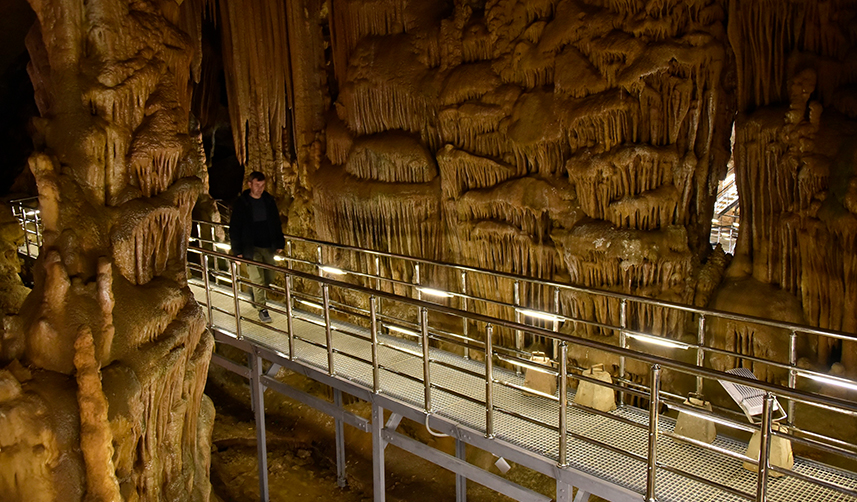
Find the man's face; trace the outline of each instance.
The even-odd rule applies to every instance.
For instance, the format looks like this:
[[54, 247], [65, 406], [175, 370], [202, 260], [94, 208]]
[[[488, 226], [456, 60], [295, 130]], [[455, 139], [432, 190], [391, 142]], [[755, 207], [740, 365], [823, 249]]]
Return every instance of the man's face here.
[[249, 185], [250, 195], [254, 198], [259, 198], [265, 190], [266, 184], [266, 180], [250, 180]]

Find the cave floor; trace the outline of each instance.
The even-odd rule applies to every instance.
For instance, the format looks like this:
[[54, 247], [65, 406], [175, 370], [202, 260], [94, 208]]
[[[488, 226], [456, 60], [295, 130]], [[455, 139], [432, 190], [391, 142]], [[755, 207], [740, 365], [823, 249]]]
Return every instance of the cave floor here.
[[[333, 419], [312, 408], [286, 398], [272, 391], [265, 393], [270, 501], [308, 500], [321, 501], [363, 502], [372, 500], [371, 436], [350, 427], [345, 426], [347, 486], [342, 490], [337, 486], [334, 444]], [[211, 476], [214, 502], [242, 502], [260, 500], [257, 470], [255, 426], [249, 400], [249, 388], [244, 380], [212, 364], [205, 392], [213, 399], [217, 412], [212, 441]], [[455, 476], [451, 472], [390, 445], [386, 452], [386, 496], [388, 501], [435, 502], [442, 500], [455, 500]], [[555, 483], [552, 479], [520, 466], [514, 466], [505, 477], [535, 491], [554, 497]], [[449, 438], [433, 438], [421, 424], [403, 420], [398, 431], [451, 454], [455, 445]], [[316, 395], [325, 396], [328, 388], [301, 376], [281, 369], [278, 379], [292, 386]], [[513, 500], [473, 482], [468, 482], [468, 500], [472, 502], [505, 501]], [[499, 470], [492, 464], [496, 459], [484, 451], [468, 448], [467, 461], [499, 475]], [[371, 409], [365, 402], [352, 402], [345, 406], [352, 412], [368, 418]], [[592, 496], [591, 501], [603, 500]]]

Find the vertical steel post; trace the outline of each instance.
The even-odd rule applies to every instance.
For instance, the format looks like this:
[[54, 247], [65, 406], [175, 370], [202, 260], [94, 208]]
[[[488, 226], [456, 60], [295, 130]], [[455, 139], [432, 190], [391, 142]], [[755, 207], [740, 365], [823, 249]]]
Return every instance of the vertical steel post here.
[[202, 259], [203, 275], [203, 279], [205, 291], [208, 322], [208, 326], [210, 329], [213, 325], [213, 313], [211, 296], [209, 275], [208, 256], [200, 247]]
[[239, 298], [239, 284], [238, 263], [233, 260], [229, 260], [234, 301], [234, 310], [236, 326], [236, 335], [239, 340], [243, 339], [241, 325], [240, 303]]
[[[375, 262], [376, 282], [376, 289], [380, 291], [382, 290], [381, 274], [380, 263], [380, 257], [376, 256], [374, 262]], [[376, 314], [381, 314], [381, 299], [379, 296], [378, 300], [378, 304], [376, 306]]]
[[567, 378], [568, 370], [567, 365], [568, 347], [564, 340], [559, 343], [559, 435], [559, 467], [565, 467], [568, 465], [567, 454], [567, 408], [568, 404], [567, 387]]
[[[466, 502], [467, 494], [467, 480], [466, 476], [460, 474], [456, 474], [456, 502]], [[455, 448], [456, 458], [466, 461], [466, 444], [461, 439], [457, 438], [455, 440]]]
[[32, 257], [30, 245], [29, 231], [28, 226], [28, 213], [26, 208], [22, 205], [21, 212], [24, 232], [26, 253], [28, 257]]
[[286, 262], [289, 269], [293, 269], [291, 257], [292, 259], [292, 241], [293, 240], [289, 239], [286, 242], [286, 254], [287, 258]]
[[[521, 312], [518, 310], [521, 306], [521, 281], [516, 279], [515, 284], [512, 291], [514, 295], [512, 300], [515, 304], [515, 322], [519, 324], [521, 323]], [[524, 334], [521, 330], [517, 329], [515, 331], [515, 349], [520, 350], [524, 348]], [[518, 374], [521, 375], [521, 369], [518, 367]]]
[[[347, 482], [346, 473], [346, 464], [343, 420], [340, 418], [335, 418], [335, 425], [336, 460], [337, 468], [337, 484], [340, 488], [344, 488]], [[342, 390], [334, 388], [334, 404], [338, 409], [342, 409]]]
[[486, 388], [485, 392], [486, 408], [486, 437], [494, 439], [493, 406], [493, 325], [487, 324], [486, 330], [485, 353]]
[[330, 316], [329, 285], [325, 283], [322, 285], [323, 303], [323, 309], [325, 328], [326, 343], [328, 363], [328, 373], [331, 377], [335, 374], [333, 345], [332, 340], [332, 334]]
[[[560, 292], [559, 287], [554, 287], [554, 314], [558, 317], [554, 317], [552, 330], [557, 333], [559, 329], [559, 319], [560, 311], [559, 294]], [[558, 339], [555, 338], [553, 341], [553, 356], [557, 358], [558, 352]]]
[[424, 388], [425, 405], [424, 408], [426, 413], [432, 413], [431, 395], [430, 364], [429, 344], [428, 323], [428, 310], [424, 307], [420, 307], [420, 323], [422, 344], [423, 366]]
[[764, 399], [760, 428], [760, 437], [756, 502], [765, 502], [767, 499], [767, 482], [769, 474], [769, 463], [771, 443], [772, 414], [774, 399], [773, 393], [767, 392]]
[[415, 262], [414, 267], [414, 271], [415, 275], [414, 278], [414, 282], [416, 286], [416, 298], [421, 301], [422, 295], [419, 286], [421, 285], [420, 268], [420, 264]]
[[[515, 322], [519, 324], [522, 323], [522, 315], [519, 309], [521, 307], [520, 290], [520, 281], [515, 279], [513, 287], [513, 301], [515, 308]], [[523, 332], [519, 329], [515, 329], [515, 346], [516, 350], [520, 351], [523, 349], [524, 341], [524, 337]], [[516, 369], [516, 373], [519, 377], [524, 373], [519, 365]]]
[[293, 316], [292, 307], [292, 296], [291, 292], [292, 278], [291, 274], [286, 274], [285, 281], [285, 298], [287, 318], [288, 341], [289, 347], [289, 360], [296, 360], [294, 344]]
[[35, 235], [36, 241], [36, 246], [40, 249], [43, 243], [42, 238], [42, 234], [40, 210], [36, 210], [34, 214]]
[[[797, 331], [792, 330], [790, 334], [789, 343], [789, 365], [790, 363], [788, 382], [789, 388], [795, 389], [796, 385], [797, 371]], [[793, 399], [789, 399], [788, 408], [788, 424], [794, 424], [795, 401]]]
[[263, 502], [268, 502], [269, 498], [268, 481], [266, 435], [265, 422], [264, 387], [261, 383], [262, 365], [262, 358], [255, 354], [249, 354], [251, 366], [251, 400], [255, 414], [257, 446], [257, 462], [260, 492], [260, 500]]
[[649, 414], [648, 460], [647, 473], [646, 502], [656, 502], [657, 441], [658, 437], [659, 401], [659, 395], [661, 379], [661, 370], [660, 365], [655, 364], [651, 366], [650, 377], [650, 382], [651, 390]]
[[[620, 347], [624, 349], [627, 343], [625, 330], [627, 329], [627, 301], [623, 298], [620, 302], [620, 320], [619, 343]], [[624, 387], [626, 360], [624, 355], [619, 357], [619, 370], [620, 386]], [[619, 391], [618, 396], [619, 406], [624, 406], [624, 392]]]
[[323, 266], [322, 257], [322, 249], [321, 245], [317, 245], [317, 275], [322, 276], [323, 274], [321, 268]]
[[385, 502], [385, 456], [384, 456], [386, 444], [382, 436], [382, 432], [384, 428], [384, 410], [378, 404], [372, 403], [372, 418], [371, 422], [372, 434], [373, 483], [373, 502]]
[[377, 394], [380, 390], [380, 373], [378, 355], [378, 340], [377, 336], [378, 332], [377, 325], [376, 298], [373, 294], [369, 299], [370, 313], [370, 321], [371, 351], [373, 371], [373, 392]]
[[[461, 310], [466, 312], [468, 307], [467, 290], [466, 271], [461, 271], [461, 291], [463, 296], [461, 298]], [[467, 317], [462, 317], [463, 337], [468, 338], [469, 323]], [[464, 355], [465, 359], [470, 359], [470, 349], [468, 345], [464, 349]]]
[[[699, 315], [697, 339], [697, 346], [696, 361], [697, 367], [702, 368], [704, 363], [705, 326], [705, 315], [701, 313]], [[701, 395], [703, 391], [703, 377], [700, 375], [696, 375], [696, 394]]]

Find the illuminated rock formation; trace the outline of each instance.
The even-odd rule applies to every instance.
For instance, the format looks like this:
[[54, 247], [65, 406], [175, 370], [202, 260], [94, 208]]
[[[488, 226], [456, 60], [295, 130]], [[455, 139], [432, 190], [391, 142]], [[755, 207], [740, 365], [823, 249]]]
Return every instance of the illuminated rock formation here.
[[[441, 2], [378, 0], [369, 9], [361, 2], [337, 0], [330, 3], [332, 52], [339, 93], [327, 130], [327, 156], [332, 165], [315, 189], [317, 231], [326, 238], [399, 252], [407, 248], [416, 254], [480, 267], [688, 303], [712, 292], [724, 267], [701, 267], [709, 253], [707, 238], [716, 180], [725, 173], [732, 108], [724, 71], [730, 63], [724, 11], [719, 2], [605, 2], [574, 0], [456, 2], [444, 11]], [[353, 166], [365, 164], [367, 143], [377, 145], [377, 138], [401, 138], [404, 130], [419, 139], [438, 165], [437, 183], [432, 187], [418, 163], [412, 176], [398, 175], [396, 183], [409, 182], [401, 192], [389, 175], [359, 176]], [[581, 296], [562, 297], [561, 311], [603, 322], [618, 322], [618, 302], [594, 303]], [[665, 320], [663, 312], [641, 309], [630, 316], [636, 328], [678, 334], [666, 328], [684, 328], [684, 315]], [[510, 282], [479, 278], [467, 286], [489, 297], [512, 288]], [[537, 308], [554, 309], [550, 292], [523, 288], [522, 301]], [[375, 149], [375, 166], [398, 164], [391, 147]], [[344, 197], [354, 209], [331, 210]], [[334, 195], [332, 176], [349, 195]], [[434, 241], [436, 235], [445, 236], [443, 246]], [[450, 279], [431, 278], [442, 286]], [[398, 139], [397, 151], [408, 146]], [[429, 209], [435, 199], [440, 210]]]
[[[826, 1], [814, 2], [732, 2], [728, 31], [737, 66], [739, 116], [736, 121], [735, 167], [736, 180], [741, 198], [741, 230], [736, 250], [736, 258], [728, 273], [734, 277], [769, 285], [793, 296], [789, 312], [779, 316], [834, 330], [857, 333], [857, 247], [857, 207], [853, 204], [857, 177], [857, 157], [853, 146], [857, 137], [857, 90], [857, 61], [854, 56], [857, 40], [853, 27], [857, 16], [857, 1]], [[823, 369], [835, 361], [838, 353], [850, 376], [857, 376], [857, 346], [828, 338], [803, 352]], [[763, 340], [773, 336], [782, 337], [783, 333], [762, 333], [763, 339], [742, 344], [746, 353], [754, 354], [768, 345]], [[763, 316], [764, 302], [758, 302], [757, 309], [744, 312]], [[729, 334], [724, 343], [733, 343]]]
[[32, 0], [38, 19], [26, 41], [32, 58], [30, 70], [41, 117], [35, 121], [37, 150], [29, 162], [38, 185], [45, 243], [35, 269], [35, 286], [15, 321], [18, 350], [4, 355], [30, 364], [26, 370], [15, 360], [0, 375], [4, 392], [0, 399], [2, 440], [0, 484], [4, 500], [34, 501], [114, 500], [209, 500], [208, 465], [213, 406], [202, 394], [213, 343], [200, 310], [186, 285], [185, 269], [191, 210], [203, 188], [199, 143], [189, 132], [189, 82], [198, 46], [181, 26], [196, 25], [193, 2], [127, 2], [123, 0]]

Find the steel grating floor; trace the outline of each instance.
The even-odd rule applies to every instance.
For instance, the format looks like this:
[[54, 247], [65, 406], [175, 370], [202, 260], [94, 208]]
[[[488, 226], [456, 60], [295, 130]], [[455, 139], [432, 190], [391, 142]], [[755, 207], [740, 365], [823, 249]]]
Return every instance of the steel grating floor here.
[[[648, 411], [626, 405], [610, 413], [641, 426], [635, 426], [572, 407], [567, 410], [569, 466], [643, 495], [646, 485], [646, 458], [648, 447]], [[558, 461], [558, 426], [559, 403], [494, 383], [494, 424], [496, 439], [530, 451], [553, 463]], [[431, 347], [431, 380], [436, 386], [431, 393], [433, 413], [476, 430], [485, 430], [486, 414], [484, 405], [468, 401], [456, 393], [484, 402], [485, 380], [456, 369], [460, 368], [484, 375], [484, 363]], [[730, 487], [755, 498], [757, 475], [742, 468], [740, 461], [661, 435], [658, 447], [658, 466], [672, 467]], [[424, 405], [423, 364], [420, 344], [400, 338], [379, 334], [380, 389], [382, 393], [422, 410]], [[372, 390], [371, 346], [368, 329], [333, 320], [334, 369], [337, 376]], [[326, 372], [328, 359], [325, 344], [325, 332], [322, 316], [296, 310], [293, 325], [295, 333], [295, 360]], [[657, 493], [659, 501], [738, 501], [746, 499], [715, 487], [660, 468], [657, 473]], [[856, 498], [789, 476], [769, 480], [768, 500], [814, 502], [852, 501]], [[793, 470], [857, 491], [857, 475], [796, 456]], [[241, 326], [244, 339], [288, 355], [288, 337], [245, 319]], [[228, 312], [235, 310], [230, 290], [216, 288], [221, 294], [212, 294], [213, 305]], [[744, 454], [746, 443], [719, 435], [713, 445]], [[494, 378], [523, 386], [523, 377], [510, 370], [494, 366]], [[213, 324], [232, 332], [235, 328], [234, 317], [215, 310]], [[286, 315], [269, 310], [276, 328], [286, 331]], [[675, 421], [662, 415], [658, 423], [661, 431], [672, 432]], [[205, 303], [204, 287], [192, 284], [191, 288], [199, 301]], [[579, 439], [572, 434], [601, 442], [610, 448]], [[249, 303], [242, 303], [243, 312], [254, 313]], [[639, 458], [633, 458], [618, 452], [627, 452]], [[569, 404], [575, 393], [569, 391]], [[271, 303], [284, 311], [286, 307]]]

